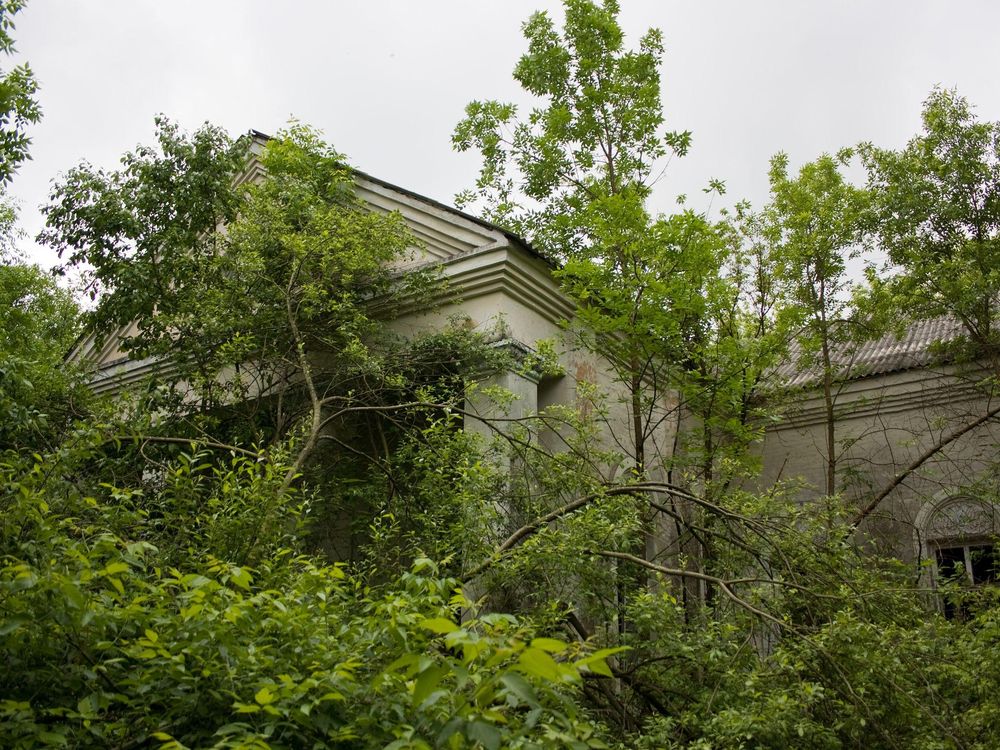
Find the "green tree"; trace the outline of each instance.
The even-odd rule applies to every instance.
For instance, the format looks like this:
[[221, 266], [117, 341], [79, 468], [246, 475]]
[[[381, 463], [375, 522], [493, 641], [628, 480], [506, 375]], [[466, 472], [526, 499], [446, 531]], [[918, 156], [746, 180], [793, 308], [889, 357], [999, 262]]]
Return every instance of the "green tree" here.
[[303, 460], [316, 445], [325, 408], [343, 404], [344, 394], [377, 369], [376, 339], [385, 331], [370, 313], [371, 303], [393, 293], [390, 264], [404, 256], [411, 240], [399, 215], [382, 216], [364, 211], [354, 196], [352, 174], [341, 157], [308, 129], [298, 126], [269, 141], [256, 159], [268, 178], [242, 180], [250, 166], [247, 139], [234, 142], [219, 130], [206, 125], [188, 138], [172, 124], [158, 120], [158, 148], [144, 148], [123, 158], [124, 169], [108, 174], [81, 164], [55, 188], [42, 239], [76, 265], [85, 265], [98, 302], [89, 320], [90, 331], [123, 337], [122, 345], [135, 359], [156, 359], [161, 381], [183, 391], [177, 394], [181, 404], [197, 403], [202, 414], [225, 407], [269, 405], [270, 435], [279, 440], [300, 426], [303, 413], [310, 423], [303, 445]]
[[[719, 500], [754, 464], [747, 449], [761, 429], [756, 401], [765, 371], [773, 365], [782, 341], [774, 331], [775, 291], [767, 275], [774, 262], [742, 240], [734, 222], [712, 222], [706, 215], [683, 207], [669, 216], [651, 211], [651, 189], [670, 158], [687, 152], [691, 134], [666, 132], [660, 96], [661, 34], [653, 29], [642, 36], [637, 50], [627, 49], [615, 2], [574, 0], [565, 4], [565, 21], [560, 31], [546, 13], [535, 13], [523, 27], [529, 49], [516, 66], [513, 77], [541, 103], [521, 118], [514, 106], [491, 101], [471, 103], [453, 138], [458, 150], [477, 149], [484, 159], [476, 189], [461, 197], [480, 200], [489, 217], [519, 231], [560, 264], [555, 276], [578, 308], [566, 342], [600, 354], [612, 371], [607, 402], [620, 401], [628, 415], [626, 431], [606, 410], [597, 413], [625, 470], [611, 484], [639, 484], [612, 502], [585, 458], [575, 481], [564, 480], [561, 488], [575, 492], [575, 498], [552, 492], [546, 513], [573, 515], [586, 505], [581, 497], [608, 507], [579, 515], [578, 547], [603, 534], [591, 522], [614, 523], [614, 529], [603, 527], [611, 548], [635, 552], [658, 533], [674, 540], [654, 554], [671, 556], [696, 573], [713, 545], [697, 529], [704, 526], [702, 515], [724, 512]], [[549, 465], [533, 474], [565, 476], [566, 468]], [[742, 264], [753, 257], [761, 273], [748, 273]], [[722, 183], [713, 180], [706, 192], [722, 192]], [[594, 482], [587, 488], [577, 478], [589, 473]], [[589, 449], [578, 444], [568, 447], [586, 457]]]
[[[29, 65], [25, 63], [16, 66], [6, 72], [0, 71], [0, 183], [9, 183], [21, 162], [30, 158], [29, 149], [31, 141], [26, 129], [41, 119], [41, 110], [36, 97], [38, 87]], [[15, 51], [12, 33], [14, 29], [14, 15], [24, 8], [26, 0], [4, 0], [0, 5], [0, 54], [9, 55]]]
[[836, 437], [838, 415], [836, 411], [837, 384], [851, 375], [849, 358], [844, 355], [852, 343], [870, 338], [872, 331], [854, 316], [850, 304], [852, 283], [847, 264], [859, 251], [868, 203], [868, 192], [848, 184], [841, 171], [853, 154], [847, 150], [834, 157], [826, 155], [801, 167], [796, 178], [788, 175], [788, 156], [780, 153], [772, 159], [770, 171], [771, 200], [763, 212], [764, 233], [774, 249], [776, 282], [783, 288], [781, 313], [790, 318], [799, 355], [797, 365], [804, 370], [816, 369], [822, 389], [825, 413], [826, 439], [824, 449], [826, 469], [825, 493], [830, 497], [838, 492], [838, 456], [841, 450]]
[[[165, 346], [167, 323], [197, 302], [200, 289], [195, 288], [211, 258], [220, 255], [222, 238], [215, 230], [236, 217], [240, 196], [233, 183], [246, 159], [246, 143], [234, 143], [223, 131], [206, 125], [189, 137], [164, 118], [156, 118], [157, 146], [145, 146], [123, 156], [121, 170], [108, 172], [84, 163], [71, 170], [53, 187], [50, 204], [43, 209], [47, 224], [38, 239], [59, 253], [69, 266], [83, 267], [90, 296], [99, 304], [89, 315], [89, 328], [109, 337], [135, 323], [137, 331], [124, 342], [128, 352], [140, 360]], [[191, 351], [197, 367], [201, 365], [198, 351]]]
[[[925, 101], [922, 115], [923, 131], [898, 151], [863, 144], [860, 150], [867, 169], [874, 210], [868, 240], [888, 253], [887, 267], [882, 274], [870, 273], [867, 305], [898, 322], [944, 318], [959, 326], [958, 336], [937, 345], [942, 359], [963, 364], [974, 363], [969, 381], [989, 398], [994, 393], [1000, 366], [998, 355], [997, 301], [1000, 290], [1000, 271], [996, 252], [1000, 232], [1000, 123], [980, 121], [969, 102], [952, 90], [937, 89]], [[957, 441], [989, 424], [1000, 412], [991, 405], [981, 412], [965, 414], [907, 466], [901, 468], [886, 486], [867, 497], [855, 519], [856, 525], [868, 518], [897, 487]]]
[[13, 245], [18, 234], [16, 211], [9, 202], [0, 205], [0, 269], [0, 450], [35, 450], [54, 447], [73, 417], [84, 415], [87, 398], [73, 368], [65, 365], [64, 360], [80, 329], [79, 310], [71, 292], [59, 286], [53, 276], [36, 265], [24, 262]]
[[997, 295], [1000, 288], [997, 246], [1000, 234], [1000, 123], [979, 120], [969, 102], [952, 90], [937, 89], [925, 101], [922, 115], [923, 131], [898, 152], [866, 144], [861, 151], [869, 173], [869, 185], [876, 199], [877, 215], [871, 238], [886, 252], [897, 273], [886, 288], [896, 299], [898, 309], [907, 311], [907, 319], [932, 319], [947, 315], [961, 323], [967, 341], [975, 355], [994, 358], [997, 347]]
[[[653, 29], [642, 36], [637, 50], [628, 50], [618, 18], [618, 3], [572, 0], [565, 4], [565, 21], [560, 31], [546, 13], [535, 13], [523, 27], [529, 49], [515, 67], [514, 78], [541, 103], [521, 118], [513, 105], [491, 101], [471, 103], [453, 136], [457, 150], [478, 149], [484, 160], [476, 188], [459, 199], [480, 202], [489, 217], [520, 232], [561, 266], [555, 271], [563, 290], [578, 306], [568, 344], [597, 352], [613, 371], [608, 401], [620, 400], [628, 415], [627, 430], [620, 435], [614, 417], [602, 418], [626, 470], [607, 488], [592, 466], [595, 457], [616, 462], [581, 441], [568, 445], [570, 456], [543, 457], [531, 475], [549, 501], [539, 517], [513, 533], [497, 552], [511, 571], [540, 597], [562, 591], [567, 602], [605, 601], [596, 612], [607, 621], [609, 599], [623, 635], [628, 591], [637, 592], [634, 561], [645, 557], [644, 543], [656, 515], [664, 514], [677, 540], [670, 554], [689, 559], [679, 567], [700, 565], [685, 553], [692, 536], [691, 500], [701, 502], [719, 456], [711, 439], [732, 415], [721, 416], [737, 383], [747, 384], [755, 377], [733, 363], [742, 355], [723, 350], [720, 319], [732, 309], [733, 286], [721, 280], [730, 246], [724, 231], [698, 212], [683, 209], [669, 216], [654, 214], [648, 206], [652, 188], [669, 157], [686, 153], [691, 135], [665, 131], [660, 96], [661, 34]], [[670, 398], [680, 390], [685, 408], [697, 402], [703, 415], [701, 445], [681, 459], [668, 437], [682, 408]], [[540, 584], [569, 568], [584, 590]], [[726, 393], [714, 402], [710, 393], [726, 377]], [[584, 552], [596, 539], [603, 540], [597, 556]], [[565, 523], [553, 534], [546, 524], [559, 517]], [[586, 427], [580, 434], [601, 441], [601, 435]]]
[[[55, 186], [42, 239], [87, 274], [97, 299], [87, 329], [97, 337], [121, 337], [120, 346], [134, 359], [149, 358], [157, 364], [145, 396], [144, 421], [130, 414], [122, 430], [169, 451], [193, 437], [220, 450], [235, 444], [258, 450], [284, 450], [293, 437], [296, 454], [285, 469], [284, 490], [301, 481], [323, 483], [330, 495], [321, 513], [337, 525], [354, 518], [352, 535], [369, 537], [372, 517], [393, 515], [397, 543], [415, 527], [440, 530], [441, 550], [423, 535], [423, 549], [442, 558], [464, 546], [455, 523], [467, 514], [450, 502], [437, 506], [439, 524], [407, 509], [407, 503], [429, 510], [433, 502], [424, 491], [432, 466], [405, 458], [418, 441], [469, 456], [454, 428], [468, 371], [486, 367], [501, 354], [484, 346], [483, 337], [462, 326], [405, 341], [386, 326], [387, 312], [423, 304], [436, 286], [433, 269], [399, 276], [393, 269], [409, 257], [416, 243], [400, 214], [370, 211], [354, 193], [354, 172], [312, 129], [297, 124], [267, 140], [232, 140], [217, 128], [205, 126], [189, 136], [162, 119], [158, 121], [158, 144], [124, 156], [122, 169], [108, 173], [82, 164]], [[405, 544], [398, 551], [403, 562], [415, 549]]]
[[667, 155], [683, 155], [689, 147], [690, 134], [667, 132], [663, 129], [659, 66], [663, 49], [660, 31], [650, 30], [642, 37], [637, 50], [628, 50], [618, 19], [618, 3], [577, 0], [565, 4], [565, 20], [561, 34], [545, 12], [535, 13], [522, 27], [529, 47], [514, 69], [514, 78], [542, 103], [521, 119], [514, 105], [491, 101], [470, 103], [452, 138], [457, 150], [477, 149], [484, 161], [476, 189], [459, 196], [460, 202], [480, 201], [488, 217], [520, 233], [544, 253], [563, 264], [557, 275], [569, 296], [579, 304], [579, 334], [589, 347], [605, 355], [626, 392], [630, 431], [625, 440], [635, 476], [645, 476], [651, 456], [645, 455], [654, 433], [663, 427], [662, 403], [667, 363], [682, 358], [681, 351], [703, 309], [705, 279], [717, 266], [717, 241], [704, 217], [690, 210], [668, 217], [651, 215], [646, 202]]

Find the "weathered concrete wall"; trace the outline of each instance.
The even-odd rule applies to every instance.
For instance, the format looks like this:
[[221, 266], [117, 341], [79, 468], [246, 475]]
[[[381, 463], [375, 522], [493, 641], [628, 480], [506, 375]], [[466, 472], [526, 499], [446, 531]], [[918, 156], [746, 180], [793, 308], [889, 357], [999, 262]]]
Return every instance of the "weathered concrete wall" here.
[[[905, 560], [913, 560], [925, 553], [927, 507], [952, 497], [967, 495], [988, 499], [994, 482], [993, 469], [1000, 455], [1000, 426], [992, 420], [934, 452], [955, 431], [969, 425], [997, 406], [996, 395], [981, 385], [984, 373], [972, 367], [949, 366], [940, 368], [926, 367], [853, 380], [839, 385], [835, 394], [837, 490], [854, 508], [861, 508], [923, 456], [928, 458], [904, 478], [879, 506], [863, 527], [864, 543]], [[767, 487], [779, 480], [803, 480], [805, 485], [798, 495], [806, 502], [824, 494], [826, 481], [826, 419], [822, 392], [813, 388], [794, 396], [781, 422], [768, 429], [762, 449], [763, 469], [760, 484]]]

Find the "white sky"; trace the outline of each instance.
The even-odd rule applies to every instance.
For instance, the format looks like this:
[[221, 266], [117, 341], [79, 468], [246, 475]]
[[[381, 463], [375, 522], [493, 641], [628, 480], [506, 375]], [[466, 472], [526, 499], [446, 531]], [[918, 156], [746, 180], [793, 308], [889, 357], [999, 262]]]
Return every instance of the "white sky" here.
[[[123, 152], [153, 138], [153, 115], [163, 112], [189, 130], [208, 120], [237, 134], [252, 128], [271, 133], [293, 116], [316, 127], [360, 169], [446, 203], [475, 180], [477, 157], [452, 152], [449, 137], [468, 100], [493, 98], [518, 101], [521, 94], [510, 74], [524, 47], [519, 25], [536, 9], [560, 7], [544, 0], [370, 0], [363, 2], [308, 0], [33, 0], [16, 18], [17, 60], [28, 60], [40, 81], [44, 120], [31, 131], [33, 157], [14, 179], [12, 193], [22, 202], [22, 223], [32, 238], [42, 226], [37, 207], [46, 201], [50, 180], [82, 159], [111, 168]], [[778, 150], [788, 151], [794, 165], [861, 140], [897, 147], [918, 131], [920, 104], [935, 84], [958, 88], [987, 120], [1000, 120], [1000, 2], [967, 0], [843, 0], [729, 1], [623, 0], [622, 22], [633, 43], [649, 25], [664, 31], [663, 97], [669, 127], [694, 131], [693, 153], [672, 165], [654, 209], [670, 210], [674, 193], [688, 193], [697, 208], [701, 187], [713, 176], [727, 181], [729, 200], [766, 198], [768, 158]], [[46, 266], [56, 259], [29, 240], [23, 247]]]

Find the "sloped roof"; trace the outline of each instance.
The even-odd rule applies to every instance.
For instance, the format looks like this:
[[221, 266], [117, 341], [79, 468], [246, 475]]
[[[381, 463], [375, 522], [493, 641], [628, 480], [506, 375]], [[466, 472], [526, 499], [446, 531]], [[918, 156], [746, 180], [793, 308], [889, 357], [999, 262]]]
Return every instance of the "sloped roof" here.
[[[953, 318], [943, 317], [930, 320], [917, 321], [909, 326], [900, 337], [893, 333], [859, 344], [840, 344], [832, 351], [832, 359], [838, 371], [838, 379], [855, 379], [892, 373], [925, 366], [941, 360], [941, 355], [934, 351], [933, 344], [955, 340], [963, 331], [961, 323]], [[788, 387], [806, 387], [814, 384], [821, 378], [819, 367], [802, 368], [799, 364], [800, 349], [793, 343], [788, 360], [777, 367], [776, 374]]]
[[[551, 267], [555, 265], [552, 260], [541, 253], [524, 238], [505, 228], [475, 215], [468, 213], [448, 204], [429, 197], [412, 190], [390, 182], [353, 167], [348, 167], [355, 176], [379, 185], [471, 222], [485, 229], [501, 233], [510, 242], [521, 247]], [[264, 142], [271, 140], [272, 136], [255, 129], [248, 130], [248, 136]]]
[[[489, 284], [501, 284], [507, 294], [520, 294], [530, 307], [533, 299], [540, 294], [546, 302], [537, 306], [554, 319], [566, 318], [573, 311], [567, 300], [535, 279], [534, 265], [527, 269], [519, 260], [503, 255], [503, 247], [515, 248], [526, 259], [534, 259], [550, 269], [555, 267], [554, 262], [540, 253], [527, 241], [507, 229], [443, 203], [356, 169], [349, 167], [359, 196], [371, 210], [401, 213], [421, 252], [414, 264], [399, 267], [400, 272], [428, 263], [444, 262], [455, 272], [448, 278], [455, 283], [470, 283], [469, 274], [475, 275], [475, 292], [484, 294], [492, 288]], [[99, 370], [112, 370], [119, 375], [137, 378], [144, 377], [153, 361], [133, 362], [122, 348], [122, 339], [127, 336], [130, 325], [104, 335], [91, 331], [83, 332], [66, 356], [69, 361], [88, 361]], [[256, 150], [251, 149], [251, 157], [238, 182], [254, 179], [262, 173]], [[247, 135], [259, 147], [271, 137], [252, 129]], [[461, 287], [464, 293], [472, 293], [473, 286]], [[487, 251], [497, 256], [485, 260], [483, 254]]]

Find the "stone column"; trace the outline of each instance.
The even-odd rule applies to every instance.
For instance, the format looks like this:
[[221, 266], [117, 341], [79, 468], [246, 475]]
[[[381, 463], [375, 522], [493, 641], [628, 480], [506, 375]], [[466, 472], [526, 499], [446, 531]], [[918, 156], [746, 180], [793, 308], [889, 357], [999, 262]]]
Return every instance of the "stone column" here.
[[494, 438], [498, 432], [506, 432], [517, 427], [520, 422], [514, 421], [538, 413], [538, 379], [530, 374], [519, 373], [507, 370], [486, 376], [479, 381], [476, 388], [470, 397], [466, 399], [465, 408], [466, 412], [464, 428], [467, 432], [481, 435], [488, 442]]

